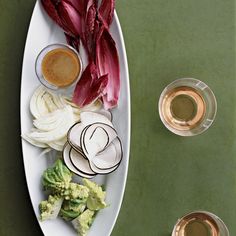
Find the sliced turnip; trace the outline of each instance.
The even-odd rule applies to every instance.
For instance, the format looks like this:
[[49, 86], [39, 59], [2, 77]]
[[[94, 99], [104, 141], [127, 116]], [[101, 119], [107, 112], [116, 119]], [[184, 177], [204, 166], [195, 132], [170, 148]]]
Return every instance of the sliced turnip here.
[[81, 138], [82, 131], [84, 130], [85, 126], [80, 122], [75, 124], [69, 129], [67, 136], [68, 141], [71, 146], [78, 151], [82, 152], [80, 137]]
[[118, 168], [119, 164], [118, 164], [115, 166], [111, 168], [107, 169], [101, 169], [95, 166], [96, 165], [92, 162], [89, 162], [90, 167], [92, 170], [93, 171], [98, 174], [102, 174], [102, 175], [104, 174], [108, 174], [114, 171]]
[[100, 152], [104, 150], [117, 136], [117, 133], [114, 128], [106, 124], [100, 123], [95, 123], [91, 125], [84, 129], [81, 136], [81, 147], [84, 153], [88, 159], [91, 159]]
[[111, 122], [113, 118], [112, 115], [111, 111], [103, 109], [100, 110], [96, 112], [104, 116], [110, 120]]
[[120, 163], [123, 155], [122, 152], [122, 148], [120, 139], [117, 136], [117, 138], [113, 140], [105, 150], [99, 153], [91, 160], [89, 161], [93, 162], [94, 165], [100, 169], [108, 169], [113, 167]]
[[70, 154], [69, 154], [71, 162], [74, 166], [77, 169], [81, 172], [85, 174], [94, 176], [96, 173], [91, 170], [88, 160], [83, 157], [83, 155], [72, 148], [70, 150]]
[[99, 114], [95, 112], [82, 112], [80, 115], [81, 121], [85, 126], [95, 123], [99, 122], [102, 123], [106, 124], [113, 127], [113, 125], [111, 121], [105, 116], [101, 114]]
[[95, 156], [98, 153], [104, 150], [107, 146], [109, 142], [109, 135], [106, 130], [102, 127], [98, 126], [97, 125], [94, 129], [89, 127], [84, 132], [82, 138], [83, 136], [84, 144], [84, 150], [82, 144], [82, 149], [84, 152], [86, 154], [91, 157]]
[[81, 146], [80, 142], [82, 130], [87, 126], [88, 126], [96, 122], [96, 123], [99, 122], [106, 124], [113, 127], [113, 126], [111, 122], [108, 118], [103, 115], [94, 112], [90, 112], [86, 111], [87, 112], [82, 112], [80, 116], [81, 120], [81, 122], [76, 124], [72, 126], [68, 132], [68, 142], [76, 149], [80, 151], [81, 150]]
[[74, 167], [74, 166], [71, 162], [70, 158], [69, 154], [70, 155], [71, 146], [67, 143], [64, 148], [63, 151], [63, 158], [66, 165], [71, 171], [77, 175], [78, 175], [84, 178], [92, 178], [96, 175], [91, 175], [85, 174], [80, 171]]

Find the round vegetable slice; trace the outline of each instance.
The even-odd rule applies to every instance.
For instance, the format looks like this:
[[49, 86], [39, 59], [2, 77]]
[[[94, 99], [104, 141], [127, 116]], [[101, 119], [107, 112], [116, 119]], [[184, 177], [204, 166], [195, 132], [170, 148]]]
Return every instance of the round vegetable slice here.
[[102, 123], [94, 123], [89, 126], [85, 129], [84, 130], [81, 135], [81, 147], [84, 153], [88, 159], [93, 159], [93, 157], [103, 150], [117, 137], [117, 133], [115, 129], [112, 127], [106, 124]]
[[77, 122], [79, 123], [75, 123], [69, 130], [67, 136], [68, 141], [71, 146], [75, 149], [80, 152], [82, 152], [81, 143], [80, 139], [82, 132], [83, 131], [85, 127], [84, 126], [81, 122]]
[[80, 114], [81, 120], [81, 121], [85, 126], [95, 123], [103, 123], [108, 125], [112, 127], [113, 127], [113, 125], [111, 121], [105, 116], [96, 112], [83, 112]]
[[116, 170], [118, 167], [120, 163], [113, 167], [108, 169], [101, 169], [97, 167], [96, 166], [93, 162], [90, 161], [89, 163], [90, 167], [92, 170], [93, 171], [98, 174], [105, 175], [103, 174], [108, 174]]
[[103, 109], [100, 110], [96, 112], [104, 116], [110, 120], [111, 122], [113, 118], [112, 115], [111, 111]]
[[70, 154], [71, 147], [68, 142], [67, 144], [66, 142], [66, 144], [63, 150], [63, 156], [64, 162], [69, 169], [75, 174], [80, 176], [84, 178], [88, 178], [89, 179], [94, 177], [96, 175], [91, 175], [85, 174], [80, 171], [74, 167], [74, 166], [71, 162], [69, 154]]
[[104, 150], [107, 146], [109, 142], [109, 135], [107, 131], [102, 127], [100, 126], [96, 126], [93, 130], [93, 125], [90, 126], [92, 127], [88, 127], [83, 133], [84, 146], [84, 150], [83, 151], [89, 156], [87, 157], [92, 157], [96, 155], [98, 153]]
[[96, 173], [91, 170], [88, 160], [83, 157], [83, 155], [72, 148], [70, 150], [69, 156], [72, 164], [73, 164], [76, 169], [83, 173], [89, 175], [93, 175], [93, 177]]
[[122, 148], [120, 139], [117, 136], [117, 138], [113, 140], [105, 150], [97, 154], [97, 155], [90, 161], [94, 163], [94, 165], [100, 169], [108, 169], [113, 167], [120, 163], [123, 155], [122, 154]]

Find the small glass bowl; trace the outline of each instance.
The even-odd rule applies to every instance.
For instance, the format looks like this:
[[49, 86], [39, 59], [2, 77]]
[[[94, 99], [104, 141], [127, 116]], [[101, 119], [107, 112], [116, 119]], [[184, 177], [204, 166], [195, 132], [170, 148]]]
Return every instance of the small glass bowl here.
[[[59, 43], [54, 43], [56, 44], [51, 44], [43, 48], [38, 55], [35, 62], [35, 71], [38, 78], [41, 84], [45, 86], [47, 88], [51, 90], [63, 92], [68, 89], [71, 88], [73, 88], [80, 78], [82, 73], [83, 67], [82, 60], [78, 52], [72, 47], [68, 45]], [[57, 48], [61, 48], [65, 49], [70, 50], [77, 56], [80, 66], [80, 71], [78, 76], [76, 80], [75, 78], [75, 81], [67, 86], [59, 87], [55, 85], [48, 82], [44, 77], [42, 71], [42, 65], [43, 59], [47, 53], [55, 49], [59, 49]]]
[[[199, 80], [191, 78], [181, 78], [183, 79], [178, 79], [169, 84], [163, 91], [160, 96], [158, 104], [159, 116], [165, 127], [175, 134], [182, 136], [192, 136], [200, 134], [208, 129], [212, 124], [215, 118], [217, 110], [217, 104], [215, 96], [211, 89], [203, 82]], [[195, 114], [191, 120], [187, 121], [178, 120], [173, 118], [171, 108], [171, 103], [179, 94], [186, 97], [193, 102], [193, 106], [195, 110]], [[189, 88], [192, 92], [188, 92]], [[185, 89], [187, 91], [182, 91]], [[180, 89], [185, 88], [182, 90]]]
[[[219, 217], [214, 214], [210, 212], [204, 211], [194, 211], [180, 218], [176, 223], [173, 229], [171, 236], [179, 236], [188, 235], [186, 231], [189, 231], [188, 227], [194, 222], [202, 226], [197, 230], [202, 230], [205, 228], [205, 230], [209, 232], [211, 236], [230, 236], [229, 232], [226, 225], [225, 224]], [[195, 230], [194, 234], [195, 236], [197, 232]], [[198, 232], [199, 236], [200, 236], [201, 232], [200, 235]], [[205, 232], [204, 235], [206, 235]]]

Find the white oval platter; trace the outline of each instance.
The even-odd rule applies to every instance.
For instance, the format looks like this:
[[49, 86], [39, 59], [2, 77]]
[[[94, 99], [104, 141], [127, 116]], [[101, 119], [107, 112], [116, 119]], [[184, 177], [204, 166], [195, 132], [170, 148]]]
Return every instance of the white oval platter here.
[[[101, 176], [96, 176], [93, 180], [100, 184], [104, 184], [106, 189], [107, 194], [106, 201], [110, 206], [99, 212], [89, 232], [88, 236], [106, 236], [110, 235], [116, 221], [121, 205], [125, 188], [128, 169], [130, 141], [130, 92], [127, 59], [123, 37], [117, 14], [115, 13], [113, 22], [111, 26], [111, 33], [116, 43], [119, 55], [121, 76], [121, 92], [118, 107], [112, 110], [114, 125], [121, 139], [123, 147], [123, 159], [118, 169], [109, 175]], [[39, 84], [35, 72], [34, 67], [35, 59], [42, 48], [49, 44], [56, 43], [65, 43], [65, 39], [62, 30], [56, 24], [52, 22], [44, 11], [39, 1], [37, 1], [33, 12], [26, 42], [23, 62], [21, 88], [21, 133], [27, 133], [32, 128], [32, 117], [29, 111], [29, 102], [33, 92]], [[22, 147], [24, 164], [26, 179], [31, 200], [35, 214], [38, 220], [39, 213], [38, 208], [39, 202], [47, 198], [42, 190], [41, 179], [43, 171], [53, 163], [55, 159], [55, 153], [51, 152], [40, 156], [42, 149], [33, 146], [22, 140]], [[49, 236], [55, 235], [60, 236], [73, 236], [77, 235], [71, 224], [64, 221], [59, 218], [55, 220], [42, 222], [38, 221], [44, 235]], [[77, 178], [78, 182], [81, 179]]]

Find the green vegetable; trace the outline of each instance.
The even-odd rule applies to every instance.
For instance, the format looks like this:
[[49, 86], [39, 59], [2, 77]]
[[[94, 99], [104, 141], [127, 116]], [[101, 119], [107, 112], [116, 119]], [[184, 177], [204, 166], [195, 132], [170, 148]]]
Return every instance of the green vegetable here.
[[61, 208], [63, 202], [63, 198], [56, 196], [49, 195], [48, 200], [42, 201], [39, 205], [40, 214], [40, 218], [42, 221], [50, 219], [55, 219], [58, 215]]
[[60, 216], [64, 219], [68, 221], [72, 220], [77, 217], [85, 210], [86, 206], [86, 199], [81, 200], [79, 199], [76, 199], [72, 200], [66, 200], [64, 201], [60, 212]]
[[88, 209], [93, 210], [93, 211], [96, 210], [96, 211], [104, 208], [107, 206], [105, 200], [106, 192], [102, 190], [102, 187], [98, 185], [94, 182], [91, 181], [87, 179], [83, 179], [83, 183], [89, 190], [89, 195], [87, 201], [87, 205]]
[[64, 165], [61, 159], [58, 159], [53, 167], [49, 168], [48, 169], [44, 171], [42, 180], [43, 186], [45, 190], [48, 190], [55, 194], [65, 195], [64, 194], [65, 190], [69, 188], [70, 181], [72, 180], [72, 174], [68, 168]]
[[63, 196], [64, 194], [66, 200], [75, 199], [79, 198], [82, 199], [88, 198], [89, 194], [89, 189], [85, 186], [75, 183], [69, 183], [68, 187], [67, 187], [63, 193]]
[[86, 236], [89, 229], [93, 221], [93, 217], [95, 212], [88, 209], [87, 209], [80, 215], [72, 221], [72, 223], [75, 229], [76, 229], [80, 236]]
[[55, 219], [59, 214], [63, 219], [68, 221], [72, 221], [72, 223], [76, 229], [80, 236], [85, 236], [87, 233], [93, 221], [98, 210], [102, 209], [106, 207], [105, 199], [106, 193], [98, 184], [87, 179], [83, 179], [83, 185], [76, 183], [71, 182], [72, 180], [72, 174], [68, 168], [64, 165], [61, 159], [59, 159], [55, 162], [54, 166], [45, 170], [42, 177], [42, 181], [44, 189], [49, 191], [52, 194], [48, 196], [48, 200], [43, 201], [39, 204], [40, 216], [40, 220]]

